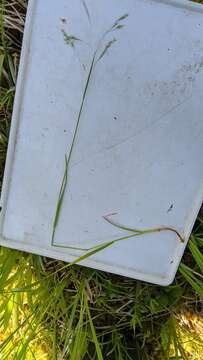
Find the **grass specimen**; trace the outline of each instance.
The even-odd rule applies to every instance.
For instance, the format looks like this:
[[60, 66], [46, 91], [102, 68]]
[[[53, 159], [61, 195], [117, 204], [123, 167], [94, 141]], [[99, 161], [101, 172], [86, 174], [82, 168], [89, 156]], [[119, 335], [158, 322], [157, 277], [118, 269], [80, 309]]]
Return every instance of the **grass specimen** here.
[[[202, 277], [203, 259], [203, 220], [200, 214], [173, 285], [166, 287], [154, 286], [138, 281], [78, 266], [71, 266], [62, 262], [0, 247], [0, 359], [5, 360], [90, 360], [94, 359], [117, 360], [198, 360], [202, 359], [203, 335], [202, 304], [202, 297], [203, 281]], [[0, 54], [4, 59], [1, 69], [0, 78], [0, 182], [3, 173], [15, 85], [26, 6], [26, 0], [4, 0], [4, 7], [0, 0]]]
[[[116, 223], [107, 216], [103, 217], [108, 223], [115, 227], [125, 231], [130, 232], [130, 235], [126, 235], [99, 245], [87, 248], [61, 245], [54, 242], [56, 229], [60, 218], [60, 214], [62, 209], [64, 197], [68, 184], [68, 178], [72, 156], [78, 134], [82, 114], [88, 92], [89, 85], [97, 64], [104, 57], [106, 53], [117, 40], [115, 37], [104, 43], [106, 36], [117, 30], [121, 30], [124, 26], [123, 21], [127, 19], [128, 14], [124, 14], [116, 20], [113, 24], [101, 37], [93, 54], [86, 81], [80, 105], [69, 153], [65, 155], [65, 165], [59, 193], [56, 206], [55, 214], [53, 222], [51, 245], [57, 247], [73, 249], [77, 250], [88, 251], [84, 256], [78, 258], [77, 261], [83, 260], [92, 255], [120, 241], [127, 240], [141, 235], [165, 231], [170, 231], [175, 233], [180, 241], [184, 242], [183, 236], [175, 229], [171, 227], [161, 227], [145, 229], [132, 229]], [[62, 31], [66, 44], [73, 48], [74, 48], [77, 42], [82, 40], [72, 34], [68, 34], [64, 29]], [[86, 3], [82, 1], [88, 19], [90, 22], [90, 14]]]
[[[65, 163], [64, 172], [58, 197], [54, 219], [53, 224], [52, 235], [52, 239], [51, 244], [54, 246], [58, 246], [54, 242], [55, 233], [58, 223], [63, 202], [66, 188], [67, 187], [69, 170], [71, 160], [73, 151], [78, 133], [80, 121], [84, 106], [89, 86], [92, 75], [95, 68], [97, 64], [104, 56], [116, 40], [115, 38], [111, 39], [105, 44], [103, 49], [101, 50], [104, 40], [107, 34], [114, 32], [113, 31], [122, 29], [124, 25], [122, 23], [128, 16], [128, 14], [124, 14], [114, 22], [114, 24], [104, 33], [99, 41], [97, 46], [93, 54], [84, 89], [78, 114], [75, 127], [70, 149], [67, 156], [65, 154]], [[70, 46], [74, 49], [76, 41], [81, 41], [80, 39], [68, 33], [64, 30], [62, 32], [64, 37], [64, 41]], [[87, 7], [85, 2], [83, 1], [84, 8], [85, 8], [88, 19], [90, 19], [89, 11]]]

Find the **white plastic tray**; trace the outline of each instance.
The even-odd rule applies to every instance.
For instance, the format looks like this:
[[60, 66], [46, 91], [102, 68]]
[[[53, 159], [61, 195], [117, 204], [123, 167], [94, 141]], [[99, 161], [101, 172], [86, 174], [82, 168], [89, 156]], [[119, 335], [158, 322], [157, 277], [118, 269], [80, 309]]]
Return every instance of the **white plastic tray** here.
[[[113, 220], [130, 227], [144, 228], [162, 226], [172, 226], [184, 236], [185, 242], [181, 243], [175, 234], [169, 231], [146, 235], [118, 243], [86, 260], [82, 264], [95, 268], [163, 285], [169, 284], [174, 277], [202, 201], [203, 187], [203, 39], [203, 6], [183, 1], [113, 0], [94, 1], [66, 0], [55, 1], [45, 0], [30, 0], [29, 4], [6, 166], [1, 203], [1, 245], [68, 261], [73, 260], [84, 252], [51, 246], [52, 223], [61, 179], [64, 167], [64, 155], [71, 142], [82, 93], [94, 49], [100, 36], [118, 18], [124, 14], [128, 14], [124, 27], [113, 34], [117, 40], [98, 64], [91, 80], [70, 167], [70, 177], [54, 242], [69, 246], [92, 246], [121, 236], [125, 233], [105, 222], [102, 216], [114, 212]], [[78, 41], [74, 51], [63, 41], [62, 28], [85, 41]]]

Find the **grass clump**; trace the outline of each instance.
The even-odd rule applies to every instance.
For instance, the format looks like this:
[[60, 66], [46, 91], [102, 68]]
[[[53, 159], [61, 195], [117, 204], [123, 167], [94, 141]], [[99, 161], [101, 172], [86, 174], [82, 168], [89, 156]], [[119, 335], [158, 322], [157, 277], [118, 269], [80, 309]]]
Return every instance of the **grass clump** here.
[[[78, 360], [82, 359], [133, 360], [141, 359], [158, 360], [178, 359], [197, 360], [202, 359], [203, 336], [202, 301], [203, 277], [202, 273], [203, 267], [203, 222], [201, 214], [199, 219], [196, 223], [193, 233], [173, 285], [164, 288], [147, 284], [134, 280], [78, 266], [70, 266], [62, 262], [3, 248], [0, 249], [0, 359], [16, 360], [43, 359], [65, 359]], [[22, 0], [1, 0], [0, 11], [0, 78], [0, 180], [2, 180], [15, 86], [26, 7], [26, 2]]]

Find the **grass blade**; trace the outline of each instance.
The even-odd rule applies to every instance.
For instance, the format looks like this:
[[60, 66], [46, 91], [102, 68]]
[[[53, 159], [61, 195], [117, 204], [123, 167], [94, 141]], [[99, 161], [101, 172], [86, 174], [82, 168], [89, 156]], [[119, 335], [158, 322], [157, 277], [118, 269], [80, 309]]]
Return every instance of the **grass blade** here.
[[194, 258], [202, 273], [203, 273], [203, 255], [198, 248], [198, 247], [195, 241], [195, 239], [192, 235], [190, 242], [189, 243], [189, 248]]
[[123, 225], [121, 225], [113, 221], [108, 217], [110, 216], [104, 216], [103, 218], [109, 223], [113, 226], [119, 229], [131, 232], [133, 232], [140, 235], [155, 233], [169, 231], [174, 232], [182, 243], [184, 242], [184, 239], [182, 235], [175, 229], [171, 227], [167, 227], [165, 226], [161, 227], [144, 229], [130, 228]]
[[84, 302], [86, 310], [89, 320], [91, 331], [92, 333], [92, 337], [96, 348], [97, 358], [99, 360], [103, 360], [103, 358], [99, 342], [98, 341], [95, 329], [93, 323], [89, 308], [87, 299], [87, 295], [85, 293], [84, 298]]
[[180, 272], [183, 276], [188, 282], [196, 292], [197, 292], [201, 299], [203, 299], [203, 281], [200, 280], [195, 277], [197, 276], [194, 275], [189, 267], [183, 264], [180, 264], [179, 270]]

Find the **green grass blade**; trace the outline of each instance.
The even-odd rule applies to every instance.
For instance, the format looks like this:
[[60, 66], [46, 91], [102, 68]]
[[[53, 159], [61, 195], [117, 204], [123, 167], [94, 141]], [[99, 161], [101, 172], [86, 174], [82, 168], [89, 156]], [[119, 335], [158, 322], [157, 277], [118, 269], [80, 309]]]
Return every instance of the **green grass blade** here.
[[146, 234], [150, 234], [154, 233], [170, 231], [175, 233], [181, 242], [184, 242], [184, 239], [182, 235], [175, 229], [171, 227], [167, 227], [165, 226], [161, 227], [144, 229], [130, 228], [123, 225], [117, 223], [113, 221], [108, 217], [110, 216], [104, 216], [103, 218], [109, 223], [113, 226], [119, 229], [131, 232], [142, 235]]
[[94, 54], [92, 60], [89, 71], [84, 91], [82, 97], [82, 99], [78, 116], [72, 140], [70, 150], [68, 156], [65, 156], [65, 167], [62, 182], [60, 189], [59, 196], [57, 202], [55, 215], [53, 223], [51, 244], [54, 245], [54, 240], [56, 229], [61, 211], [67, 184], [69, 167], [74, 147], [79, 127], [81, 117], [84, 104], [91, 77], [93, 70], [95, 59], [96, 54]]
[[88, 303], [86, 293], [84, 296], [84, 302], [86, 310], [89, 320], [91, 330], [93, 339], [95, 346], [97, 354], [97, 359], [99, 360], [103, 360], [103, 356], [101, 350], [100, 345], [98, 341], [95, 329], [90, 312]]
[[203, 281], [200, 280], [194, 275], [189, 267], [183, 264], [180, 264], [179, 270], [180, 272], [183, 276], [190, 284], [195, 291], [197, 292], [201, 299], [203, 299]]
[[195, 241], [195, 237], [193, 236], [192, 236], [190, 241], [189, 242], [189, 248], [194, 258], [202, 273], [203, 273], [203, 255], [199, 249]]
[[4, 54], [0, 54], [0, 81], [1, 79], [2, 74], [3, 70], [3, 67], [5, 56]]
[[52, 235], [52, 246], [54, 243], [54, 239], [55, 233], [59, 218], [62, 205], [63, 201], [63, 199], [67, 184], [68, 172], [68, 163], [67, 156], [65, 156], [65, 165], [64, 172], [63, 176], [59, 193], [59, 196], [57, 202], [55, 215], [53, 224]]

